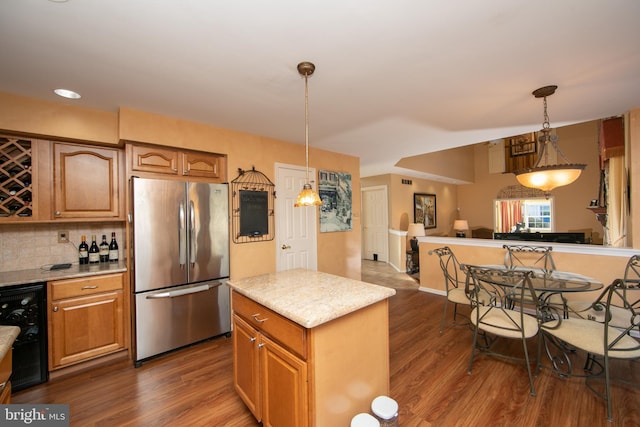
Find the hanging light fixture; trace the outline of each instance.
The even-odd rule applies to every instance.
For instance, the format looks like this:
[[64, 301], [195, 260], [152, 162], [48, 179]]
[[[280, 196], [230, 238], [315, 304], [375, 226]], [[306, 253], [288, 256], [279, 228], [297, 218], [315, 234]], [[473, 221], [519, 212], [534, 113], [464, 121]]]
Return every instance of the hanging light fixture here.
[[310, 62], [300, 62], [297, 67], [299, 73], [304, 77], [305, 83], [305, 141], [306, 175], [306, 180], [302, 190], [301, 190], [293, 207], [310, 206], [321, 205], [322, 202], [317, 193], [313, 189], [309, 180], [309, 148], [308, 101], [308, 77], [314, 73], [315, 69], [315, 65]]
[[[585, 164], [574, 164], [570, 163], [557, 146], [557, 135], [550, 135], [551, 130], [547, 110], [547, 97], [555, 93], [557, 86], [552, 85], [539, 88], [531, 93], [537, 98], [543, 98], [544, 112], [544, 119], [543, 126], [539, 140], [541, 146], [539, 156], [534, 166], [535, 167], [522, 169], [514, 172], [517, 180], [523, 186], [542, 190], [548, 199], [550, 191], [557, 187], [568, 185], [574, 182], [580, 175], [586, 166]], [[549, 165], [548, 160], [549, 144], [556, 152], [558, 157], [564, 160], [565, 164], [559, 164]]]

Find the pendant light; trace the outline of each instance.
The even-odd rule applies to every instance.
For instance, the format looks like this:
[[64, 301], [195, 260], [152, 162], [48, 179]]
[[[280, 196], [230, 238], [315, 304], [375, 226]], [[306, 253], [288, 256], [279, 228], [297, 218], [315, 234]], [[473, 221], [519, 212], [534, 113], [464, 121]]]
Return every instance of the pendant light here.
[[[585, 164], [574, 164], [570, 163], [557, 146], [557, 135], [550, 135], [551, 132], [547, 110], [547, 97], [555, 93], [557, 86], [552, 85], [539, 88], [531, 93], [537, 98], [543, 98], [544, 114], [544, 119], [543, 126], [539, 140], [541, 147], [539, 156], [534, 166], [535, 167], [522, 169], [514, 172], [517, 180], [523, 186], [542, 190], [548, 199], [550, 191], [557, 187], [568, 185], [574, 182], [580, 175], [586, 166]], [[565, 164], [548, 165], [548, 154], [549, 146], [555, 150], [557, 154], [557, 159], [562, 158]]]
[[297, 67], [299, 73], [304, 77], [305, 83], [305, 148], [306, 170], [306, 180], [302, 190], [301, 191], [298, 196], [294, 207], [310, 206], [321, 205], [322, 203], [317, 193], [313, 189], [309, 180], [309, 149], [308, 100], [308, 77], [314, 73], [315, 69], [315, 65], [310, 62], [300, 62]]

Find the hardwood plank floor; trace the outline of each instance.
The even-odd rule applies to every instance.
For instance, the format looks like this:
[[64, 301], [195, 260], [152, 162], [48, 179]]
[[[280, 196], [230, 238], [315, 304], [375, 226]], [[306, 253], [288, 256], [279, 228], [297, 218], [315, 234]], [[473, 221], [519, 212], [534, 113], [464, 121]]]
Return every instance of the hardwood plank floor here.
[[[467, 374], [472, 335], [467, 327], [448, 327], [440, 336], [439, 327], [444, 297], [421, 292], [402, 274], [394, 271], [384, 263], [365, 261], [363, 265], [363, 279], [396, 288], [397, 294], [390, 299], [390, 344], [391, 396], [398, 401], [400, 408], [399, 422], [402, 427], [455, 426], [640, 426], [640, 390], [616, 384], [612, 387], [614, 423], [606, 422], [606, 403], [588, 390], [582, 378], [563, 379], [544, 368], [535, 380], [537, 397], [529, 396], [527, 375], [524, 365], [480, 355], [474, 362], [472, 374]], [[246, 427], [259, 426], [232, 387], [232, 340], [223, 337], [177, 351], [145, 363], [137, 369], [129, 362], [119, 362], [49, 382], [14, 394], [11, 403], [65, 403], [70, 405], [72, 426], [223, 426]], [[615, 362], [613, 373], [640, 383], [638, 363]], [[514, 354], [520, 354], [522, 348], [508, 343]]]

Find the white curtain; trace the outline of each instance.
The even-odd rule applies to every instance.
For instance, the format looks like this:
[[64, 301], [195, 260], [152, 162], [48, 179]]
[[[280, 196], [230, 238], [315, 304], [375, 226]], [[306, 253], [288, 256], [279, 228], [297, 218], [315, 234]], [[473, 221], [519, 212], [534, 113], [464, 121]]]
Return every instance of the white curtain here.
[[627, 176], [624, 161], [624, 156], [615, 156], [608, 159], [606, 167], [608, 177], [607, 181], [607, 216], [606, 239], [605, 244], [614, 247], [626, 247], [626, 237], [625, 218], [627, 207]]

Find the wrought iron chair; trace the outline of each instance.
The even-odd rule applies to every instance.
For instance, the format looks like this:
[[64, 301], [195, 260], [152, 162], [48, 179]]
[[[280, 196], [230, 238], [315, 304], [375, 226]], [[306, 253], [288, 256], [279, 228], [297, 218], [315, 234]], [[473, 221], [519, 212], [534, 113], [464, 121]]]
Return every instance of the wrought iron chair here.
[[446, 296], [443, 313], [440, 326], [440, 333], [442, 334], [445, 324], [448, 306], [450, 302], [454, 304], [453, 319], [451, 325], [460, 326], [469, 324], [468, 320], [463, 323], [456, 322], [458, 304], [463, 304], [469, 306], [471, 302], [465, 291], [465, 277], [460, 267], [460, 264], [451, 249], [447, 246], [434, 249], [428, 252], [429, 256], [435, 254], [439, 257], [439, 261], [444, 277]]
[[[636, 279], [626, 281], [622, 279], [616, 279], [612, 284], [608, 286], [599, 302], [604, 308], [604, 323], [580, 318], [571, 318], [542, 325], [543, 334], [548, 335], [575, 348], [585, 351], [587, 355], [585, 367], [587, 387], [607, 402], [607, 419], [612, 422], [610, 359], [640, 359], [640, 340], [636, 337], [640, 336], [640, 282]], [[605, 377], [605, 386], [604, 393], [597, 390], [592, 384], [593, 378]], [[631, 384], [625, 379], [617, 379], [624, 383]], [[594, 366], [599, 366], [599, 370], [595, 373]]]
[[[532, 272], [528, 270], [510, 270], [464, 265], [464, 269], [467, 274], [467, 289], [471, 296], [472, 308], [470, 319], [474, 327], [474, 338], [467, 372], [471, 375], [473, 362], [476, 356], [483, 352], [506, 359], [525, 362], [529, 379], [531, 396], [536, 396], [530, 359], [527, 347], [527, 340], [536, 336], [539, 330], [539, 323], [537, 315], [532, 315], [525, 313], [525, 306], [522, 302], [525, 298], [530, 301], [538, 301], [531, 279]], [[500, 338], [517, 339], [521, 340], [524, 354], [523, 358], [508, 354], [496, 352], [493, 344]], [[478, 339], [484, 333], [485, 345], [479, 345]], [[490, 300], [486, 300], [482, 295], [491, 295]], [[540, 346], [535, 360], [539, 360]], [[511, 304], [514, 299], [517, 301], [515, 307]]]

